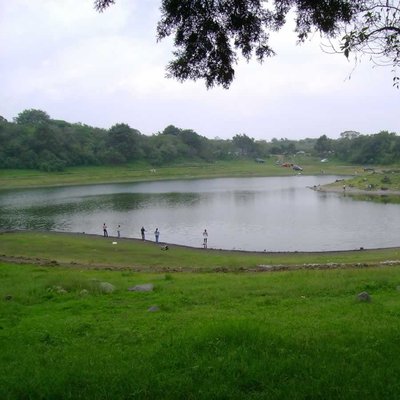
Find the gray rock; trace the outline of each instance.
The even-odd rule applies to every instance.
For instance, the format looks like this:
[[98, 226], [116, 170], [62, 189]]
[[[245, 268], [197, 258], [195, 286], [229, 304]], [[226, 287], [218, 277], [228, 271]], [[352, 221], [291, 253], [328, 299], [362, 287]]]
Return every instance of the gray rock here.
[[372, 300], [370, 295], [366, 292], [364, 292], [366, 291], [362, 292], [357, 295], [357, 299], [361, 302], [370, 302]]
[[115, 290], [115, 286], [110, 283], [106, 282], [100, 282], [99, 284], [99, 288], [101, 292], [106, 293], [113, 293]]
[[160, 310], [158, 306], [152, 305], [154, 306], [149, 307], [148, 310], [150, 312], [158, 312]]
[[152, 284], [143, 284], [141, 285], [137, 285], [133, 287], [128, 288], [128, 291], [147, 292], [153, 291], [154, 287], [154, 285]]
[[260, 264], [262, 265], [257, 265], [258, 269], [263, 270], [270, 270], [274, 269], [274, 266], [270, 265], [264, 265]]
[[79, 294], [82, 296], [85, 296], [89, 294], [89, 291], [85, 289], [82, 289]]

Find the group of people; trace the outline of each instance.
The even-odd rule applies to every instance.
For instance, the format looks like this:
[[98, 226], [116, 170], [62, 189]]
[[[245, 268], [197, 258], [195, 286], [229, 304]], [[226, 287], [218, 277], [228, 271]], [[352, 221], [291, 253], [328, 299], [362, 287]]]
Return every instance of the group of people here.
[[[159, 243], [159, 240], [160, 232], [158, 228], [156, 228], [156, 230], [154, 232], [155, 238], [155, 242], [158, 243]], [[144, 242], [145, 238], [145, 234], [146, 230], [142, 225], [141, 232], [141, 238]]]
[[[206, 229], [204, 229], [203, 234], [203, 246], [206, 250], [207, 247], [208, 241], [208, 233]], [[160, 232], [158, 227], [154, 232], [155, 238], [155, 243], [159, 243]], [[106, 223], [103, 223], [103, 235], [104, 237], [108, 237], [108, 232]], [[145, 238], [146, 229], [142, 226], [140, 232], [141, 230], [141, 238], [144, 242]], [[120, 238], [121, 236], [121, 227], [119, 224], [117, 227], [117, 237]]]
[[[104, 237], [108, 237], [108, 231], [107, 226], [104, 222], [103, 225], [103, 235]], [[120, 238], [121, 236], [121, 227], [119, 224], [117, 227], [117, 237]]]
[[[157, 227], [154, 233], [156, 243], [159, 243], [159, 240], [160, 232], [158, 228]], [[106, 223], [103, 223], [103, 235], [104, 237], [108, 237], [108, 231]], [[145, 233], [146, 231], [144, 227], [142, 225], [141, 232], [141, 236], [142, 240], [145, 240]], [[117, 237], [120, 238], [121, 236], [121, 227], [119, 224], [117, 227]]]
[[[159, 243], [160, 232], [158, 228], [157, 227], [154, 233], [155, 237], [155, 242], [158, 243]], [[104, 222], [103, 227], [103, 235], [104, 237], [108, 237], [108, 233], [107, 226]], [[145, 234], [146, 230], [142, 225], [141, 232], [141, 236], [142, 240], [145, 240]], [[117, 237], [120, 238], [121, 236], [121, 227], [122, 226], [118, 225], [117, 230]]]

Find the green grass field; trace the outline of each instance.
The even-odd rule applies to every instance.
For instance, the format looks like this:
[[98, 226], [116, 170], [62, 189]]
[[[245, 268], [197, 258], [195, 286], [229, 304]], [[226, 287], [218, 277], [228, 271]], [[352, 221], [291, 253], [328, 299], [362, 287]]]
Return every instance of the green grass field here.
[[[400, 340], [400, 271], [398, 267], [384, 267], [355, 270], [347, 269], [323, 271], [309, 270], [263, 273], [141, 273], [126, 270], [112, 271], [0, 263], [0, 399], [304, 399], [398, 399], [400, 366], [398, 355]], [[155, 285], [152, 292], [130, 292], [127, 288], [146, 283]], [[358, 302], [355, 295], [366, 290], [373, 298], [370, 303]], [[104, 293], [100, 288], [101, 281], [114, 285], [114, 293]]]
[[[114, 246], [111, 238], [67, 234], [18, 232], [0, 234], [0, 399], [303, 399], [398, 399], [400, 364], [398, 356], [400, 341], [400, 276], [399, 261], [388, 267], [379, 262], [399, 259], [399, 249], [325, 253], [292, 253], [260, 254], [193, 249], [173, 246], [166, 253], [153, 243], [122, 239]], [[248, 272], [259, 264], [292, 265], [326, 262], [345, 263], [347, 268], [320, 270], [307, 269], [272, 272]], [[149, 292], [128, 291], [133, 285], [154, 284], [154, 290]], [[358, 301], [355, 295], [366, 290], [373, 298], [367, 303]], [[113, 285], [113, 292], [104, 291], [104, 282]], [[16, 260], [16, 264], [5, 261], [7, 257]]]

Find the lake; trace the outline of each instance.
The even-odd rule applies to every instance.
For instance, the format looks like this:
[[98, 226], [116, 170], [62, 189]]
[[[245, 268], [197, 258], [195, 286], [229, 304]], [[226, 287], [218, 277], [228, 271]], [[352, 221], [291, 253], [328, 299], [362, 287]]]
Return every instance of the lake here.
[[312, 186], [331, 182], [340, 177], [333, 176], [298, 176], [287, 177], [249, 178], [228, 178], [97, 185], [0, 191], [0, 229], [27, 229], [72, 232], [82, 232], [102, 235], [102, 225], [106, 222], [110, 236], [116, 236], [117, 225], [121, 225], [121, 236], [139, 239], [142, 225], [146, 230], [146, 239], [154, 240], [154, 230], [158, 227], [161, 233], [159, 241], [201, 247], [203, 241], [202, 232], [207, 228], [209, 248], [264, 251], [319, 251], [399, 246], [400, 209], [398, 204], [387, 204], [356, 200], [341, 193], [327, 193], [310, 190]]

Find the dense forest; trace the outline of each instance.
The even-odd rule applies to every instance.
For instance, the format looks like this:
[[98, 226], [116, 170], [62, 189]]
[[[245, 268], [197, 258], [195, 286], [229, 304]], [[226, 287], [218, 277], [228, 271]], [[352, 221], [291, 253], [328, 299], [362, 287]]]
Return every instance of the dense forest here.
[[4, 169], [19, 168], [49, 171], [62, 171], [65, 167], [121, 164], [138, 161], [145, 161], [155, 166], [165, 165], [172, 162], [189, 161], [211, 161], [243, 158], [264, 159], [274, 155], [284, 155], [290, 157], [300, 152], [323, 158], [335, 158], [341, 161], [359, 164], [391, 164], [400, 160], [400, 137], [395, 133], [383, 131], [373, 135], [363, 135], [354, 131], [341, 132], [339, 139], [330, 139], [325, 134], [316, 139], [289, 140], [289, 139], [256, 140], [244, 134], [237, 134], [231, 139], [209, 139], [190, 129], [181, 129], [172, 125], [168, 126], [161, 132], [148, 136], [124, 123], [116, 124], [107, 130], [78, 123], [69, 123], [65, 121], [52, 119], [44, 110], [29, 109], [23, 111], [11, 122], [0, 116], [0, 168]]

